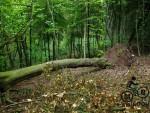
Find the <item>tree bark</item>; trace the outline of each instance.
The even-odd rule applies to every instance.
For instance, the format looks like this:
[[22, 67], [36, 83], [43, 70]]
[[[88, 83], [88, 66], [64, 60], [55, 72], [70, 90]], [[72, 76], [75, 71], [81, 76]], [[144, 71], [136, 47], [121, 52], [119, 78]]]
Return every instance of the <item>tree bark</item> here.
[[[90, 25], [89, 20], [87, 20], [87, 41], [88, 55], [89, 59], [91, 57], [90, 54], [90, 27], [89, 23]], [[87, 9], [87, 18], [91, 17], [90, 16], [90, 6], [88, 2], [86, 9], [87, 7], [86, 11]], [[88, 1], [89, 3], [89, 0]]]
[[47, 31], [47, 36], [48, 48], [48, 59], [51, 60], [50, 51], [51, 51], [50, 48], [50, 36], [48, 32]]
[[[30, 39], [30, 65], [32, 65], [32, 21], [30, 24], [29, 37], [30, 37], [29, 41]], [[30, 14], [30, 20], [34, 19], [33, 18], [32, 15], [33, 17], [32, 13], [33, 9], [33, 1], [31, 1], [31, 5], [30, 9], [31, 7], [30, 11], [31, 9]]]
[[10, 88], [12, 86], [26, 79], [31, 78], [35, 76], [36, 76], [40, 75], [43, 71], [43, 70], [46, 66], [50, 66], [48, 67], [52, 69], [50, 70], [56, 70], [64, 68], [71, 68], [84, 67], [88, 67], [92, 66], [95, 67], [106, 68], [108, 66], [110, 66], [110, 64], [106, 59], [102, 58], [87, 58], [83, 59], [68, 59], [52, 61], [45, 63], [24, 68], [19, 69], [11, 71], [4, 72], [0, 72], [0, 92], [3, 92]]
[[86, 58], [86, 28], [87, 30], [86, 25], [86, 21], [84, 24], [84, 42], [83, 40], [84, 46], [84, 50], [83, 48], [84, 52], [83, 50], [84, 54], [84, 58]]

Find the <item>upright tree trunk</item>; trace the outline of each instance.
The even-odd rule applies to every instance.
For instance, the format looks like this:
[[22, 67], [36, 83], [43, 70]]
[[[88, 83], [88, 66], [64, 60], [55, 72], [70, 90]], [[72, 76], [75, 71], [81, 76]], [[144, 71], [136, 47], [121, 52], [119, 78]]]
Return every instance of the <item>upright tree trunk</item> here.
[[55, 49], [56, 51], [55, 46], [55, 37], [53, 35], [53, 59], [54, 61], [56, 59], [55, 52], [56, 54]]
[[75, 41], [76, 41], [74, 36], [72, 36], [73, 40], [72, 46], [73, 48], [73, 58], [77, 57], [76, 56], [76, 52]]
[[10, 67], [14, 68], [14, 62], [12, 58], [12, 54], [10, 52], [9, 45], [7, 45], [6, 48], [7, 48], [8, 56], [10, 64]]
[[48, 56], [49, 62], [51, 60], [50, 53], [50, 37], [48, 32], [47, 31], [47, 36], [48, 48]]
[[96, 37], [96, 40], [97, 44], [99, 50], [100, 48], [99, 39], [98, 32], [97, 30], [95, 33]]
[[83, 40], [84, 46], [84, 50], [83, 48], [84, 52], [84, 58], [86, 58], [86, 37], [87, 31], [86, 33], [87, 29], [87, 26], [85, 21], [84, 26], [84, 42]]
[[[53, 24], [53, 25], [54, 30], [56, 26], [55, 25], [55, 20], [54, 15], [53, 12], [54, 14], [53, 7], [53, 1], [51, 4], [51, 8], [50, 5], [49, 0], [46, 0], [49, 13], [50, 13]], [[53, 60], [57, 59], [56, 58], [56, 54], [55, 49], [56, 51], [55, 46], [56, 48], [55, 43], [55, 42], [57, 38], [55, 29], [53, 32]]]
[[[87, 20], [87, 42], [88, 54], [89, 59], [90, 57], [90, 33], [89, 20]], [[88, 19], [90, 15], [90, 7], [88, 2], [87, 4], [86, 10], [87, 16]], [[89, 0], [88, 1], [89, 3]]]
[[69, 40], [70, 45], [69, 43], [70, 47], [70, 52], [69, 50], [70, 54], [69, 52], [69, 57], [72, 58], [72, 50], [73, 52], [72, 45], [73, 41], [72, 40], [72, 34]]
[[137, 44], [138, 56], [141, 56], [140, 53], [139, 41], [138, 28], [138, 12], [136, 12], [136, 38]]
[[[0, 40], [1, 42], [3, 37], [2, 26], [3, 28], [2, 23], [2, 8], [0, 8], [0, 23], [1, 21], [0, 28]], [[3, 70], [3, 66], [1, 64], [0, 66], [0, 70], [2, 71]], [[3, 50], [0, 50], [1, 53]]]
[[23, 66], [23, 62], [22, 49], [21, 45], [19, 40], [17, 39], [16, 41], [18, 54], [19, 56], [19, 62], [20, 60], [19, 64], [20, 66], [18, 67], [22, 68]]
[[59, 36], [57, 36], [57, 57], [59, 60], [59, 54], [60, 56], [59, 52], [60, 53], [59, 49], [60, 45]]
[[43, 36], [44, 34], [43, 39], [44, 52], [44, 60], [47, 61], [47, 51], [46, 40], [45, 41], [46, 38], [44, 33]]
[[[30, 36], [30, 65], [32, 65], [32, 21], [30, 24], [30, 31], [29, 36], [30, 34], [29, 38]], [[31, 7], [30, 12], [30, 20], [32, 20], [32, 14], [33, 10], [32, 12], [33, 8], [33, 1], [31, 1], [31, 4], [30, 9]]]
[[[84, 24], [84, 50], [83, 48], [84, 52], [84, 58], [86, 58], [86, 47], [87, 41], [86, 43], [87, 39], [86, 41], [87, 37], [87, 21], [85, 21]], [[86, 11], [85, 11], [87, 15], [87, 3], [85, 1], [85, 7]]]
[[83, 49], [83, 44], [82, 40], [83, 40], [81, 36], [80, 38], [80, 45], [81, 43], [80, 52], [81, 56], [79, 57], [83, 57], [83, 52], [81, 51], [83, 51], [82, 47]]
[[118, 26], [117, 34], [118, 32], [117, 36], [118, 34], [118, 43], [121, 43], [121, 32], [120, 34], [121, 30], [121, 16], [123, 15], [119, 14], [122, 13], [121, 11], [121, 7], [122, 3], [121, 5], [121, 0], [119, 0], [119, 6], [120, 13], [119, 12], [118, 15], [118, 23], [117, 28]]
[[40, 53], [41, 51], [40, 59], [40, 63], [44, 62], [43, 61], [43, 47], [44, 49], [43, 44], [43, 40], [42, 33], [40, 33], [40, 43], [39, 41], [40, 45], [39, 44], [40, 48]]
[[28, 53], [27, 49], [28, 51], [26, 40], [26, 36], [25, 33], [22, 39], [24, 41], [21, 41], [23, 49], [23, 51], [25, 59], [26, 66], [29, 66], [29, 59], [28, 55], [29, 57]]

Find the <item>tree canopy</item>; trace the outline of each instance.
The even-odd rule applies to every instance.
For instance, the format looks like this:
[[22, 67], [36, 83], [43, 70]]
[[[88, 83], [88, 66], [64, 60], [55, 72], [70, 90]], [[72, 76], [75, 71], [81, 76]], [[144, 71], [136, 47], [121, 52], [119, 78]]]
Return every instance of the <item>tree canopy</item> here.
[[2, 71], [14, 69], [40, 63], [47, 61], [58, 59], [68, 58], [99, 57], [110, 47], [117, 43], [123, 43], [127, 45], [133, 49], [137, 54], [137, 55], [146, 54], [150, 48], [149, 31], [150, 18], [149, 14], [150, 8], [150, 2], [147, 0], [81, 0], [2, 0], [0, 3], [0, 71]]

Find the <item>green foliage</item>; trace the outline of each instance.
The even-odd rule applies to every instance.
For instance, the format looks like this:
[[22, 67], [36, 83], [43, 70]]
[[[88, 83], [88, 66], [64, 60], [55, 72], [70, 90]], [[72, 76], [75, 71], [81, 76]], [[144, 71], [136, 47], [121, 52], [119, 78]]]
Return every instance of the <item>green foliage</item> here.
[[98, 50], [97, 52], [97, 56], [100, 57], [102, 57], [104, 55], [104, 51], [102, 50]]
[[[138, 44], [137, 39], [138, 37], [139, 46], [141, 47], [140, 51], [145, 52], [149, 50], [149, 31], [149, 22], [150, 18], [144, 11], [146, 7], [143, 6], [143, 1], [141, 0], [130, 1], [130, 0], [90, 0], [74, 0], [44, 0], [46, 1], [38, 0], [2, 0], [0, 4], [0, 46], [2, 45], [0, 53], [8, 52], [9, 54], [3, 55], [8, 60], [6, 68], [5, 66], [6, 71], [9, 64], [11, 66], [8, 61], [13, 61], [16, 66], [14, 67], [18, 68], [21, 62], [25, 66], [31, 65], [32, 59], [34, 64], [39, 63], [48, 60], [60, 58], [67, 58], [68, 56], [73, 57], [83, 57], [83, 52], [90, 57], [94, 57], [98, 55], [97, 51], [99, 50], [106, 51], [107, 48], [112, 46], [117, 43], [134, 43]], [[87, 38], [84, 41], [84, 35]], [[8, 41], [8, 45], [4, 43]], [[14, 39], [13, 42], [9, 40]]]
[[[21, 64], [25, 65], [29, 65], [31, 59], [33, 64], [42, 62], [53, 57], [64, 58], [70, 54], [77, 57], [81, 57], [83, 52], [83, 44], [87, 42], [83, 41], [84, 32], [82, 32], [84, 29], [84, 23], [87, 22], [89, 23], [88, 28], [89, 26], [89, 37], [93, 37], [96, 31], [98, 35], [104, 36], [105, 28], [103, 18], [104, 20], [105, 10], [103, 7], [104, 1], [98, 0], [88, 1], [90, 2], [79, 0], [81, 1], [55, 0], [48, 0], [44, 1], [44, 2], [40, 0], [36, 1], [25, 0], [21, 1], [20, 0], [12, 1], [4, 0], [1, 5], [1, 27], [2, 25], [1, 33], [6, 35], [1, 37], [2, 43], [8, 40], [13, 37], [18, 40], [18, 46], [14, 39], [14, 41], [6, 46], [11, 49], [11, 53], [7, 56], [9, 62], [16, 56], [15, 60], [13, 62], [17, 63], [18, 66], [16, 68]], [[87, 4], [89, 9], [89, 13], [87, 14], [86, 10]], [[90, 47], [91, 50], [97, 46], [95, 45]], [[1, 51], [8, 51], [6, 47]], [[93, 41], [89, 39], [90, 43]], [[8, 69], [7, 66], [5, 68]], [[23, 34], [20, 33], [23, 32]]]

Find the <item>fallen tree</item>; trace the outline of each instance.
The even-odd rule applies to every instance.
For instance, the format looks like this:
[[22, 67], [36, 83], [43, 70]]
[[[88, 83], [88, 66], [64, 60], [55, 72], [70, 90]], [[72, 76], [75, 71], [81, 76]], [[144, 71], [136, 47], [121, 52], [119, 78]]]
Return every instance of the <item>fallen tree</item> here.
[[68, 59], [52, 61], [45, 63], [32, 66], [11, 71], [4, 72], [0, 72], [0, 92], [4, 92], [12, 86], [16, 84], [17, 84], [17, 83], [29, 78], [40, 75], [43, 71], [46, 66], [50, 66], [51, 70], [56, 70], [64, 68], [69, 68], [86, 67], [91, 67], [89, 66], [95, 67], [99, 67], [100, 69], [105, 68], [108, 66], [110, 66], [110, 63], [104, 58], [87, 58], [83, 59]]

